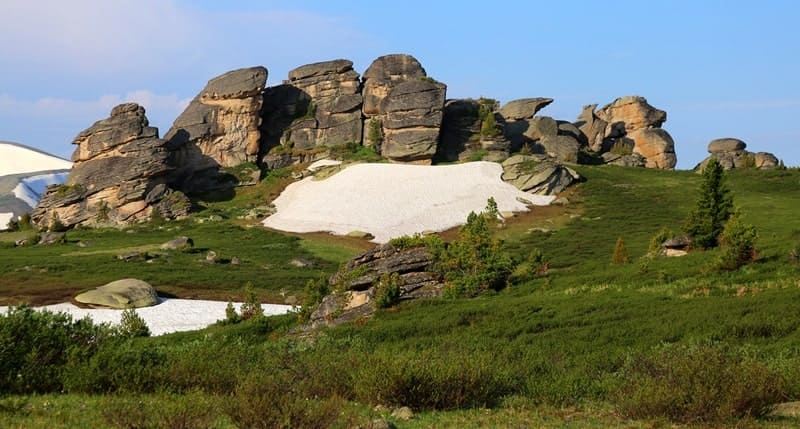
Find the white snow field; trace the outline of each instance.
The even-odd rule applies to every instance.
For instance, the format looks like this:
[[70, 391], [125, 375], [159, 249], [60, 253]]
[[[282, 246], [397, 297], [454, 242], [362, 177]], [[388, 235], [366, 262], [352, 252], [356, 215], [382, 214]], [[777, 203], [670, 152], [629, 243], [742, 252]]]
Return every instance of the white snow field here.
[[388, 164], [355, 164], [324, 180], [315, 180], [309, 177], [289, 185], [274, 202], [277, 212], [262, 222], [265, 227], [283, 231], [303, 233], [325, 231], [344, 236], [353, 231], [364, 231], [373, 234], [375, 243], [384, 243], [395, 237], [428, 231], [443, 231], [463, 224], [471, 211], [479, 212], [484, 209], [489, 198], [494, 197], [500, 212], [523, 212], [529, 210], [527, 201], [534, 205], [549, 205], [556, 197], [535, 195], [521, 191], [501, 179], [502, 169], [501, 164], [490, 162], [473, 162], [443, 166], [427, 166]]
[[[145, 321], [150, 330], [152, 335], [161, 335], [176, 332], [202, 329], [216, 322], [225, 318], [225, 310], [227, 302], [217, 301], [181, 299], [160, 298], [160, 303], [154, 306], [135, 309], [136, 311]], [[39, 310], [47, 310], [55, 313], [62, 312], [72, 315], [74, 319], [80, 319], [88, 315], [95, 323], [104, 323], [119, 324], [123, 310], [111, 309], [88, 309], [80, 308], [70, 303], [61, 303], [35, 308]], [[261, 304], [265, 315], [276, 315], [285, 314], [293, 310], [291, 305]], [[242, 303], [234, 303], [235, 308], [240, 312]], [[0, 308], [0, 313], [6, 313], [9, 308], [4, 306]]]
[[70, 169], [73, 166], [71, 162], [62, 158], [42, 152], [32, 148], [14, 143], [0, 141], [0, 176], [54, 170]]
[[36, 207], [42, 195], [48, 186], [56, 184], [61, 184], [65, 182], [69, 173], [63, 172], [61, 173], [53, 173], [37, 175], [22, 179], [18, 185], [13, 190], [14, 195], [19, 199], [23, 201], [32, 208]]

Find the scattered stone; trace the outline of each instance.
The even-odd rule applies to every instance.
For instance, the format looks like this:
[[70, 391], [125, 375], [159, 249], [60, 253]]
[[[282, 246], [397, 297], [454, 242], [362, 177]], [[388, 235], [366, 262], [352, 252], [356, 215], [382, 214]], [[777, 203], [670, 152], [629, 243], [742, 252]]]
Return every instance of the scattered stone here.
[[192, 239], [183, 235], [172, 240], [167, 242], [160, 245], [160, 250], [186, 250], [190, 249], [194, 247], [194, 243]]
[[301, 268], [305, 268], [313, 266], [313, 262], [305, 259], [300, 258], [296, 258], [289, 261], [289, 264], [295, 267]]
[[355, 230], [350, 232], [346, 235], [347, 237], [363, 239], [367, 240], [371, 240], [375, 238], [374, 235], [368, 232], [357, 230]]
[[85, 248], [93, 246], [93, 244], [92, 242], [84, 241], [79, 241], [76, 245], [81, 248]]
[[61, 244], [66, 241], [66, 234], [63, 232], [41, 232], [37, 244], [40, 245], [46, 245]]
[[412, 410], [408, 407], [404, 406], [396, 409], [392, 413], [392, 417], [396, 418], [400, 420], [406, 421], [410, 420], [414, 418], [414, 414]]
[[212, 251], [208, 251], [205, 258], [205, 261], [212, 264], [216, 263], [218, 259], [218, 255], [216, 252]]
[[137, 251], [129, 252], [116, 255], [116, 259], [128, 262], [138, 260], [146, 260], [146, 253]]
[[121, 309], [147, 307], [159, 303], [155, 289], [149, 283], [136, 279], [122, 279], [107, 284], [81, 294], [75, 297], [76, 301], [84, 304]]
[[565, 206], [570, 204], [568, 203], [570, 203], [568, 199], [564, 197], [559, 197], [557, 198], [551, 202], [551, 205]]
[[233, 265], [240, 265], [241, 263], [241, 261], [239, 257], [235, 257], [235, 256], [231, 258], [230, 264]]
[[674, 237], [663, 242], [661, 246], [662, 251], [661, 252], [664, 256], [671, 257], [678, 257], [687, 255], [692, 243], [690, 238], [686, 236], [677, 236], [679, 237]]
[[369, 429], [395, 429], [396, 427], [395, 425], [388, 421], [383, 419], [373, 419], [368, 426]]

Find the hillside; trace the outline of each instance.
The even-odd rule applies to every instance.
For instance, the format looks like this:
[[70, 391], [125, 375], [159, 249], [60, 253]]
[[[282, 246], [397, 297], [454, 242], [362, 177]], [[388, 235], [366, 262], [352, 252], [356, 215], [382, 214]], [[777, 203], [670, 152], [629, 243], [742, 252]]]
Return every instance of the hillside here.
[[[316, 398], [302, 415], [323, 416], [327, 406], [344, 411], [350, 422], [388, 419], [400, 427], [516, 426], [559, 427], [566, 412], [576, 427], [651, 427], [666, 419], [686, 423], [686, 414], [658, 407], [681, 395], [712, 398], [688, 413], [725, 425], [737, 423], [761, 427], [784, 427], [799, 424], [795, 419], [780, 418], [733, 420], [725, 407], [743, 400], [745, 392], [769, 397], [771, 388], [779, 389], [780, 403], [800, 399], [799, 368], [800, 262], [796, 256], [800, 245], [800, 170], [731, 170], [727, 178], [737, 206], [759, 232], [757, 261], [733, 272], [713, 269], [719, 250], [695, 251], [682, 258], [645, 258], [650, 239], [664, 226], [678, 231], [693, 205], [700, 178], [696, 173], [631, 168], [578, 166], [578, 172], [588, 179], [568, 192], [569, 203], [518, 217], [494, 233], [505, 240], [504, 251], [518, 262], [529, 263], [535, 248], [541, 251], [548, 268], [538, 275], [517, 275], [506, 289], [474, 298], [438, 299], [407, 302], [376, 313], [375, 318], [320, 331], [312, 343], [295, 337], [293, 316], [131, 342], [125, 352], [140, 354], [143, 378], [134, 382], [121, 374], [113, 381], [101, 379], [86, 365], [83, 383], [68, 382], [69, 395], [19, 399], [45, 424], [97, 424], [114, 420], [98, 409], [133, 400], [129, 393], [107, 398], [92, 394], [125, 390], [144, 393], [146, 401], [173, 403], [161, 413], [176, 413], [182, 401], [207, 402], [210, 415], [228, 423], [241, 422], [243, 409], [266, 409], [255, 401], [263, 394], [282, 404], [283, 410], [297, 410], [296, 395]], [[124, 230], [79, 230], [68, 232], [66, 244], [47, 247], [0, 248], [1, 296], [45, 301], [109, 279], [137, 275], [153, 282], [160, 291], [182, 296], [239, 298], [243, 284], [251, 280], [261, 296], [276, 302], [286, 295], [302, 296], [305, 281], [334, 271], [338, 264], [366, 247], [363, 241], [317, 234], [290, 236], [242, 226], [252, 221], [238, 219], [250, 202], [268, 196], [285, 185], [280, 174], [269, 176], [256, 187], [240, 189], [232, 201], [206, 202], [187, 221], [137, 225]], [[136, 249], [146, 250], [178, 234], [192, 235], [201, 251], [147, 260], [117, 261], [114, 255]], [[658, 395], [647, 388], [657, 374], [646, 369], [666, 361], [676, 376], [696, 380], [692, 386], [664, 384]], [[197, 261], [207, 249], [242, 258], [242, 265], [217, 264], [208, 266]], [[373, 406], [410, 406], [418, 416], [406, 422]], [[623, 238], [631, 263], [611, 265], [615, 241]], [[0, 414], [4, 426], [31, 421], [21, 412]], [[89, 413], [70, 411], [72, 403], [89, 401], [97, 405]], [[314, 261], [309, 269], [287, 263], [296, 257]], [[41, 404], [46, 400], [60, 411], [57, 417]], [[94, 243], [89, 248], [76, 247], [78, 241]], [[16, 235], [5, 233], [0, 240], [11, 240]]]

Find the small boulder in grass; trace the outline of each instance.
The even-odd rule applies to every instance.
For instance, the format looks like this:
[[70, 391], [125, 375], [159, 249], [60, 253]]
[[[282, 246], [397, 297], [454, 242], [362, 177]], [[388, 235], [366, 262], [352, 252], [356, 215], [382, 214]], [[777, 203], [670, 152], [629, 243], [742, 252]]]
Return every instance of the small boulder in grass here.
[[192, 239], [183, 235], [172, 240], [162, 244], [160, 247], [161, 250], [186, 250], [190, 249], [194, 247], [194, 243]]
[[152, 306], [158, 303], [158, 298], [155, 290], [149, 283], [136, 279], [122, 279], [107, 284], [81, 294], [75, 297], [75, 301], [92, 306], [106, 307], [110, 308], [121, 309], [147, 307]]

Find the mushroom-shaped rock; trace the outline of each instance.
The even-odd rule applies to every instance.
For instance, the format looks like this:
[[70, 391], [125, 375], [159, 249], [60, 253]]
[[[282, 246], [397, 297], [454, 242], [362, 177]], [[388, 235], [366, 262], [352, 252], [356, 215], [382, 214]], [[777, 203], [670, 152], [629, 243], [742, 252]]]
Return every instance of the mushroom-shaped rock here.
[[533, 118], [536, 113], [553, 102], [553, 98], [524, 98], [511, 101], [502, 106], [499, 111], [500, 115], [507, 120], [520, 120]]
[[646, 160], [646, 168], [674, 169], [677, 159], [674, 148], [674, 142], [670, 135], [665, 130], [656, 128], [645, 128], [632, 131], [627, 134], [626, 138], [634, 141], [635, 145], [633, 151], [643, 156]]
[[74, 298], [77, 302], [93, 306], [97, 306], [121, 309], [147, 307], [159, 303], [155, 289], [149, 283], [136, 279], [123, 279], [115, 281], [78, 295]]
[[734, 138], [719, 138], [711, 141], [708, 146], [708, 153], [714, 154], [724, 152], [731, 152], [744, 151], [747, 145], [744, 141]]

